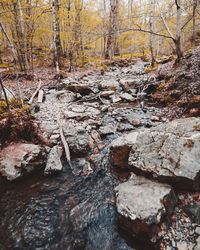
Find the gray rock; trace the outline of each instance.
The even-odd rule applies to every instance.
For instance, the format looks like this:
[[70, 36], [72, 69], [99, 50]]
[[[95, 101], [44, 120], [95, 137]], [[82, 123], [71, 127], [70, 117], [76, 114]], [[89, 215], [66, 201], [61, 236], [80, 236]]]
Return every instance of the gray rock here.
[[105, 135], [114, 134], [116, 131], [116, 126], [112, 125], [113, 124], [109, 124], [105, 126], [101, 126], [99, 129], [100, 136], [101, 135]]
[[72, 124], [67, 123], [63, 125], [63, 129], [66, 140], [68, 142], [70, 151], [71, 153], [82, 156], [87, 154], [90, 148], [90, 137], [87, 131], [86, 130], [86, 124], [80, 123], [79, 124], [75, 123], [70, 123]]
[[194, 250], [200, 250], [200, 236], [199, 236], [196, 241], [196, 246], [195, 244]]
[[150, 180], [133, 175], [127, 182], [121, 184], [116, 187], [116, 198], [117, 210], [120, 216], [121, 220], [120, 224], [123, 228], [131, 233], [136, 236], [139, 235], [144, 235], [150, 239], [156, 235], [160, 230], [160, 224], [164, 215], [170, 216], [173, 211], [174, 207], [176, 203], [176, 198], [172, 189], [169, 185], [153, 182]]
[[119, 84], [116, 80], [112, 79], [108, 80], [102, 80], [104, 81], [100, 82], [99, 87], [101, 90], [114, 90], [114, 91], [119, 89]]
[[48, 175], [49, 174], [54, 173], [52, 172], [57, 172], [61, 171], [63, 167], [62, 164], [61, 159], [62, 153], [62, 149], [60, 147], [56, 146], [54, 146], [51, 150], [49, 154], [47, 159], [47, 163], [45, 168], [44, 173]]
[[130, 151], [133, 145], [136, 143], [137, 137], [139, 133], [137, 132], [132, 132], [128, 134], [126, 134], [114, 140], [110, 145], [110, 157], [111, 161], [115, 166], [120, 167], [127, 167], [128, 165], [128, 160]]
[[129, 90], [129, 88], [134, 86], [135, 85], [135, 81], [132, 79], [120, 79], [120, 84], [123, 90], [125, 91]]
[[18, 178], [23, 176], [23, 175], [31, 172], [43, 166], [46, 156], [44, 148], [40, 147], [39, 145], [20, 143], [13, 143], [15, 144], [11, 144], [5, 148], [0, 152], [0, 173], [8, 179], [6, 180], [14, 180]]
[[121, 99], [128, 101], [134, 101], [135, 99], [132, 95], [127, 93], [122, 93], [124, 94], [120, 94]]
[[184, 119], [176, 120], [172, 122], [160, 125], [144, 131], [139, 134], [130, 154], [129, 161], [129, 165], [134, 169], [138, 169], [145, 173], [151, 173], [155, 178], [159, 178], [165, 181], [175, 185], [179, 185], [179, 188], [187, 188], [198, 190], [200, 189], [200, 150], [199, 152], [200, 144], [200, 133], [199, 129], [200, 125], [200, 118], [188, 118]]
[[200, 226], [199, 226], [195, 228], [195, 232], [199, 235], [200, 235]]
[[78, 93], [82, 95], [88, 95], [95, 92], [93, 90], [92, 88], [89, 84], [83, 83], [71, 83], [67, 85], [64, 87], [68, 90]]
[[196, 223], [200, 225], [200, 206], [199, 204], [196, 204], [192, 205], [188, 205], [184, 207], [184, 210], [188, 215], [193, 223]]
[[102, 95], [100, 96], [107, 97], [114, 94], [116, 92], [112, 90], [107, 90], [109, 91], [103, 91], [99, 94]]

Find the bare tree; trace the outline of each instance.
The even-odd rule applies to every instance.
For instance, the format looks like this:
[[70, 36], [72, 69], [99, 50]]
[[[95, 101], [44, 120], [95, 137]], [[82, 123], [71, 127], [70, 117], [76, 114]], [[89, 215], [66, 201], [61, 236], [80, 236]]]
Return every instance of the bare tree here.
[[192, 24], [193, 22], [192, 31], [192, 42], [195, 43], [196, 41], [196, 13], [198, 2], [198, 0], [193, 0], [192, 16]]
[[119, 55], [119, 51], [118, 36], [119, 22], [118, 24], [119, 10], [119, 0], [110, 0], [110, 9], [109, 24], [109, 28], [107, 42], [107, 46], [105, 55], [105, 59], [108, 59], [113, 57], [113, 55]]
[[[155, 4], [155, 0], [150, 0], [149, 3], [150, 7], [149, 5], [149, 28], [150, 32], [152, 32], [154, 29], [154, 20]], [[150, 56], [151, 66], [154, 66], [156, 59], [155, 61], [154, 48], [154, 42], [155, 38], [153, 34], [151, 33], [149, 35], [149, 42]]]
[[52, 0], [52, 10], [53, 28], [53, 36], [54, 52], [54, 56], [53, 61], [56, 69], [56, 73], [59, 75], [60, 74], [61, 62], [62, 49], [61, 44], [60, 34], [59, 19], [59, 4], [58, 0]]

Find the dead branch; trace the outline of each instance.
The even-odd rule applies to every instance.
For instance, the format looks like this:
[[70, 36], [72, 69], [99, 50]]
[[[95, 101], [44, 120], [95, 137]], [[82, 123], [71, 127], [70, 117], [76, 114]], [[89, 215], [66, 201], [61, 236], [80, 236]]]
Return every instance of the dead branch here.
[[30, 105], [31, 105], [35, 97], [39, 91], [41, 87], [41, 82], [40, 80], [37, 88], [31, 97], [28, 103]]
[[64, 147], [66, 158], [68, 163], [72, 170], [72, 167], [70, 153], [69, 147], [64, 135], [62, 125], [60, 112], [57, 117], [57, 121], [59, 128], [59, 130], [61, 138], [62, 143]]

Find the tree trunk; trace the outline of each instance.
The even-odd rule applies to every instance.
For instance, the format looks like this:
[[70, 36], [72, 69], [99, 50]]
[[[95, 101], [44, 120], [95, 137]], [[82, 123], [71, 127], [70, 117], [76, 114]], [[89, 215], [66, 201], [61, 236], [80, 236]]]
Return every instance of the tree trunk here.
[[[155, 63], [156, 59], [155, 61], [154, 48], [154, 35], [151, 33], [150, 33], [149, 36], [149, 44], [150, 54], [150, 58], [151, 66], [153, 67]], [[154, 0], [150, 0], [149, 4], [150, 4], [149, 22], [149, 26], [150, 32], [151, 32], [153, 32], [154, 28], [154, 16], [153, 18], [155, 6], [155, 2]]]
[[61, 62], [62, 49], [61, 46], [60, 32], [59, 23], [59, 4], [58, 0], [52, 0], [52, 10], [53, 28], [53, 37], [54, 51], [54, 55], [53, 62], [56, 69], [56, 73], [59, 75], [60, 74]]
[[119, 51], [118, 34], [118, 30], [119, 22], [118, 24], [119, 8], [119, 0], [110, 0], [110, 10], [109, 25], [109, 29], [107, 41], [107, 46], [105, 55], [105, 59], [110, 59], [115, 55], [119, 55]]
[[7, 111], [10, 111], [9, 102], [7, 97], [6, 90], [5, 90], [1, 76], [0, 77], [0, 83], [4, 96], [7, 107], [6, 106]]
[[176, 50], [176, 55], [177, 57], [176, 62], [179, 63], [184, 54], [182, 48], [181, 42], [181, 38], [179, 36], [179, 38], [174, 40], [174, 42]]
[[192, 24], [193, 22], [192, 31], [192, 41], [195, 45], [196, 39], [196, 14], [197, 4], [197, 0], [193, 0], [193, 8], [192, 13], [193, 11], [192, 16]]
[[174, 43], [175, 43], [177, 59], [176, 62], [179, 62], [180, 60], [183, 56], [182, 43], [181, 38], [182, 40], [181, 33], [182, 35], [181, 25], [182, 21], [181, 19], [182, 15], [181, 4], [181, 0], [175, 0], [176, 8], [177, 8], [176, 21], [176, 38], [174, 39]]
[[17, 23], [18, 24], [17, 26], [18, 38], [20, 47], [21, 57], [23, 68], [24, 73], [27, 75], [29, 71], [29, 66], [27, 56], [26, 38], [26, 36], [24, 20], [23, 9], [22, 11], [21, 1], [19, 0], [17, 1], [18, 5], [17, 7], [18, 9], [18, 17], [19, 19]]

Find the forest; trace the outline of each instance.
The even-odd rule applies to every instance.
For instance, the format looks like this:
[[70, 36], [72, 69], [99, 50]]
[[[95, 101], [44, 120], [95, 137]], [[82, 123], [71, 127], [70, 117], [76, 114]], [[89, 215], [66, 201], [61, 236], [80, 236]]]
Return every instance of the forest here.
[[53, 65], [57, 72], [62, 69], [70, 71], [78, 66], [83, 67], [90, 63], [101, 64], [103, 59], [142, 57], [150, 60], [153, 66], [157, 59], [173, 54], [178, 60], [183, 56], [184, 52], [190, 49], [198, 41], [199, 35], [199, 11], [198, 0], [181, 1], [147, 0], [136, 1], [132, 0], [125, 1], [113, 0], [94, 1], [74, 0], [65, 0], [45, 1], [35, 0], [20, 1], [6, 0], [0, 2], [1, 9], [0, 16], [1, 37], [0, 52], [0, 59], [1, 67], [10, 67], [25, 74], [31, 74], [35, 67], [48, 66]]
[[200, 250], [200, 4], [200, 0], [0, 0], [0, 250], [18, 249], [23, 250], [155, 250]]

